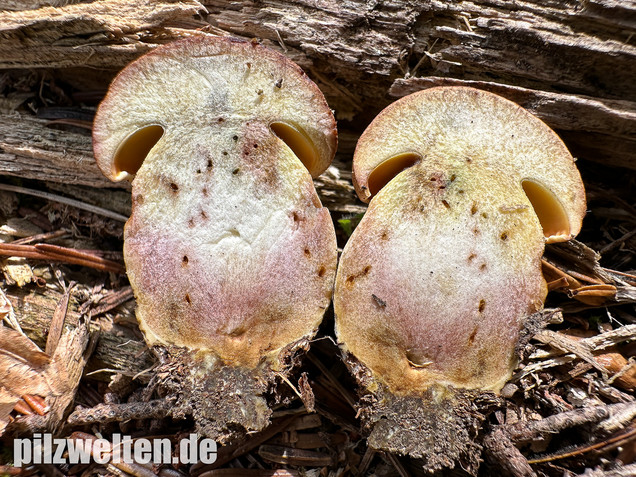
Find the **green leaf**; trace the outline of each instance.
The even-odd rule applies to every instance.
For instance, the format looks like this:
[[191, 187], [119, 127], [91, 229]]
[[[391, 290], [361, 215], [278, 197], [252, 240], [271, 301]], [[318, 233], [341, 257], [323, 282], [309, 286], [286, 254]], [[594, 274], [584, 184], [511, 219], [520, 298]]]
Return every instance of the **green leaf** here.
[[338, 223], [348, 237], [350, 237], [364, 215], [364, 213], [360, 213], [349, 216], [344, 217], [338, 220]]

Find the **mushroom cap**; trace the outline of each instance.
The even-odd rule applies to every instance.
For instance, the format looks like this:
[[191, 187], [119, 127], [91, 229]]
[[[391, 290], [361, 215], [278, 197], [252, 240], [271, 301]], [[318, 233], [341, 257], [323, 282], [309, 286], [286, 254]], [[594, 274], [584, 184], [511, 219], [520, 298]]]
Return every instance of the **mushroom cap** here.
[[500, 391], [516, 365], [515, 349], [524, 317], [542, 308], [547, 289], [540, 266], [545, 241], [569, 240], [579, 231], [586, 206], [583, 185], [570, 153], [552, 130], [518, 105], [488, 92], [468, 88], [444, 87], [422, 91], [398, 100], [378, 115], [360, 138], [354, 156], [354, 184], [362, 200], [371, 200], [369, 208], [343, 250], [338, 270], [334, 300], [338, 341], [395, 394], [422, 392], [434, 382], [464, 388]]
[[137, 318], [148, 342], [210, 351], [228, 364], [254, 367], [264, 358], [277, 356], [282, 348], [315, 332], [331, 299], [337, 257], [335, 231], [328, 211], [322, 207], [310, 176], [319, 174], [330, 164], [337, 146], [335, 119], [319, 89], [299, 67], [285, 57], [254, 42], [207, 36], [186, 39], [158, 48], [129, 65], [114, 80], [96, 115], [93, 137], [96, 160], [105, 175], [113, 180], [132, 179], [133, 211], [125, 227], [124, 254], [128, 275], [137, 300]]
[[[320, 90], [295, 63], [284, 56], [257, 43], [225, 37], [197, 36], [178, 41], [155, 49], [127, 66], [114, 80], [96, 115], [93, 130], [93, 142], [96, 161], [105, 176], [114, 181], [131, 180], [140, 164], [129, 156], [145, 157], [148, 162], [154, 160], [143, 147], [147, 141], [130, 139], [152, 126], [159, 126], [175, 138], [195, 128], [200, 131], [219, 130], [219, 126], [237, 131], [255, 121], [280, 136], [302, 161], [313, 177], [320, 175], [331, 163], [337, 147], [337, 134], [335, 120]], [[162, 136], [162, 132], [152, 137], [151, 146]]]

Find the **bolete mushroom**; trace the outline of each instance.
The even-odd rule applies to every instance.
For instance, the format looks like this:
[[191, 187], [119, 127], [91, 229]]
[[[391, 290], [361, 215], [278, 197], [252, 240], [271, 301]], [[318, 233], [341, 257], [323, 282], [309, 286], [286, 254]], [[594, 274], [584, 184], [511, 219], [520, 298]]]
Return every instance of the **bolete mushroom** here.
[[[172, 361], [179, 357], [193, 371], [191, 386], [202, 391], [192, 399], [195, 408], [216, 392], [224, 405], [235, 399], [237, 410], [216, 424], [220, 429], [237, 423], [249, 430], [264, 426], [263, 402], [250, 401], [250, 396], [267, 388], [266, 370], [281, 371], [288, 349], [314, 335], [331, 300], [337, 258], [336, 239], [332, 220], [317, 196], [312, 180], [329, 166], [337, 148], [336, 122], [321, 92], [297, 65], [285, 57], [257, 43], [202, 35], [157, 48], [129, 65], [116, 77], [96, 114], [93, 136], [95, 157], [103, 173], [113, 181], [132, 180], [132, 214], [124, 230], [124, 254], [127, 271], [137, 302], [137, 318], [148, 343], [169, 352]], [[221, 367], [226, 377], [210, 384]]]
[[[370, 201], [369, 208], [343, 250], [337, 274], [334, 298], [337, 339], [365, 371], [356, 370], [367, 389], [397, 397], [427, 396], [428, 402], [445, 403], [456, 389], [498, 392], [510, 377], [517, 362], [515, 350], [525, 317], [542, 309], [547, 290], [540, 266], [545, 242], [567, 241], [579, 232], [586, 207], [584, 188], [573, 158], [557, 135], [544, 123], [514, 103], [488, 92], [462, 87], [439, 87], [415, 93], [396, 101], [378, 115], [358, 140], [353, 162], [354, 184], [361, 200]], [[421, 448], [413, 454], [425, 455]]]

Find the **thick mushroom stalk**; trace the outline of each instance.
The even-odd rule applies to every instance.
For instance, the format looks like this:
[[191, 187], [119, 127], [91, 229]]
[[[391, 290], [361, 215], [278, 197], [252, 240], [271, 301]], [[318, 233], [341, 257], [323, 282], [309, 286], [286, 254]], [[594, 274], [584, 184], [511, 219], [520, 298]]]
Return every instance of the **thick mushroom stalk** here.
[[208, 36], [187, 39], [159, 48], [135, 61], [117, 76], [96, 115], [93, 138], [96, 161], [106, 176], [113, 180], [132, 179], [133, 212], [125, 228], [124, 250], [127, 272], [137, 300], [137, 318], [149, 344], [173, 346], [199, 351], [230, 365], [253, 368], [265, 360], [274, 366], [282, 348], [314, 334], [331, 299], [337, 257], [335, 233], [328, 211], [322, 207], [311, 180], [326, 169], [334, 156], [337, 143], [335, 120], [321, 92], [291, 60], [256, 43]]
[[[334, 300], [338, 341], [367, 371], [360, 380], [369, 391], [382, 394], [385, 404], [394, 401], [395, 427], [386, 408], [377, 413], [379, 431], [371, 435], [370, 443], [389, 450], [405, 450], [390, 443], [401, 435], [404, 442], [420, 442], [412, 453], [438, 463], [441, 455], [456, 456], [469, 451], [471, 439], [456, 439], [451, 435], [461, 429], [462, 413], [451, 410], [463, 392], [499, 391], [509, 378], [516, 364], [515, 350], [524, 318], [542, 308], [547, 289], [540, 266], [545, 242], [568, 240], [579, 231], [585, 210], [584, 189], [573, 159], [562, 142], [545, 124], [515, 104], [493, 94], [469, 88], [434, 88], [402, 98], [381, 112], [361, 136], [354, 155], [354, 183], [361, 200], [370, 201], [368, 210], [344, 249], [339, 263]], [[422, 435], [404, 437], [409, 423], [399, 416], [410, 416]], [[417, 401], [424, 410], [408, 412]]]
[[563, 143], [545, 124], [515, 104], [493, 94], [469, 88], [434, 88], [405, 97], [383, 110], [359, 139], [354, 158], [354, 182], [361, 199], [368, 200], [375, 193], [367, 212], [343, 251], [336, 281], [335, 307], [338, 339], [389, 388], [398, 395], [423, 391], [435, 382], [461, 388], [499, 391], [509, 377], [516, 363], [514, 351], [524, 317], [542, 308], [547, 289], [540, 266], [545, 242], [568, 240], [579, 231], [586, 206], [582, 182], [573, 160]]

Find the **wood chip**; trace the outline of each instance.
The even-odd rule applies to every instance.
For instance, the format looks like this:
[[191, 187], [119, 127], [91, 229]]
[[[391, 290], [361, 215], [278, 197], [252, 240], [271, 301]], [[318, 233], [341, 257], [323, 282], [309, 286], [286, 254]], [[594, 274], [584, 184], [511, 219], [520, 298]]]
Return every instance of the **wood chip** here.
[[313, 451], [304, 450], [287, 447], [270, 445], [261, 445], [258, 450], [258, 454], [264, 459], [271, 462], [282, 464], [304, 466], [311, 466], [315, 467], [328, 466], [333, 464], [333, 459], [329, 454]]
[[67, 313], [71, 291], [76, 284], [75, 282], [71, 282], [65, 291], [54, 312], [51, 322], [51, 326], [50, 326], [45, 349], [45, 353], [51, 356], [54, 354], [62, 334], [64, 323]]
[[301, 475], [298, 471], [280, 469], [276, 470], [246, 469], [237, 469], [230, 468], [226, 469], [218, 469], [205, 472], [199, 475], [199, 477], [298, 477]]
[[573, 339], [567, 336], [550, 330], [544, 329], [535, 334], [534, 339], [535, 339], [566, 353], [571, 353], [587, 362], [602, 373], [606, 380], [608, 377], [608, 371], [594, 359], [589, 345]]
[[636, 324], [632, 324], [628, 325], [625, 325], [598, 335], [581, 340], [588, 348], [594, 351], [602, 350], [623, 342], [636, 339]]

